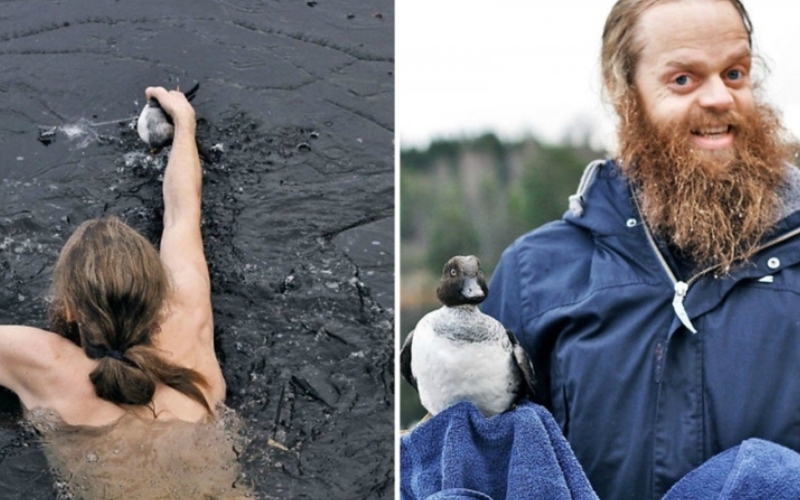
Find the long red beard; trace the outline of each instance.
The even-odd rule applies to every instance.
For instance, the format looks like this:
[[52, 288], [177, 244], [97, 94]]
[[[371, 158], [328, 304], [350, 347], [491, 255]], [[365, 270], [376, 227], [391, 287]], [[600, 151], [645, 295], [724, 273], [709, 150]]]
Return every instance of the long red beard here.
[[[775, 111], [767, 105], [759, 104], [748, 114], [729, 113], [724, 116], [694, 117], [662, 127], [651, 123], [638, 100], [634, 99], [627, 114], [628, 120], [622, 120], [619, 129], [619, 140], [621, 168], [633, 182], [644, 219], [653, 231], [690, 258], [700, 267], [718, 266], [721, 274], [727, 273], [735, 263], [749, 258], [757, 249], [762, 237], [777, 222], [781, 201], [776, 191], [785, 175], [785, 162], [791, 158], [796, 144], [788, 139]], [[734, 145], [732, 151], [722, 152], [695, 151], [689, 140], [691, 131], [710, 125], [714, 123], [732, 123], [734, 127]]]

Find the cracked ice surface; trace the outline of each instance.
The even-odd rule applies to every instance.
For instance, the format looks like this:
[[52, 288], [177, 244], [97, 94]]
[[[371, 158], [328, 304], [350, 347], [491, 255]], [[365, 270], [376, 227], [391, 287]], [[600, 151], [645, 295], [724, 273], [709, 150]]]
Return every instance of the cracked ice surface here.
[[[32, 0], [5, 3], [0, 23], [0, 58], [5, 72], [0, 84], [0, 138], [4, 151], [0, 165], [0, 322], [46, 327], [46, 292], [53, 263], [70, 232], [85, 219], [115, 213], [157, 242], [161, 217], [160, 185], [167, 152], [151, 157], [130, 125], [143, 104], [143, 90], [146, 85], [186, 86], [201, 82], [195, 101], [199, 140], [215, 153], [216, 162], [204, 165], [204, 239], [212, 280], [217, 350], [228, 385], [228, 403], [244, 418], [253, 441], [241, 460], [260, 498], [390, 498], [393, 480], [393, 98], [393, 7], [392, 2], [343, 0], [332, 2], [268, 2], [245, 0], [98, 3], [81, 0], [60, 3]], [[0, 487], [8, 497], [54, 498], [53, 484], [37, 442], [17, 424], [21, 409], [12, 394], [0, 394]], [[36, 140], [41, 126], [53, 131], [46, 144]]]

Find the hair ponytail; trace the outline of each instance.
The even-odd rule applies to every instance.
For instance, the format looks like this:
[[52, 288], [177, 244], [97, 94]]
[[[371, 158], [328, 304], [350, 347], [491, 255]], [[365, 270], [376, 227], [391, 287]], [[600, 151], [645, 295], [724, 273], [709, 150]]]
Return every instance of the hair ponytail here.
[[[208, 387], [208, 383], [199, 372], [167, 362], [158, 353], [151, 340], [158, 329], [169, 288], [167, 273], [155, 248], [144, 237], [114, 216], [85, 222], [73, 234], [64, 247], [55, 268], [52, 291], [51, 328], [81, 346], [88, 357], [100, 361], [89, 376], [98, 397], [117, 404], [145, 405], [151, 402], [158, 382], [169, 386], [201, 404], [210, 413], [214, 413], [199, 387]], [[68, 321], [67, 310], [72, 313], [75, 321]]]
[[124, 352], [109, 350], [99, 359], [99, 363], [89, 376], [98, 397], [118, 404], [139, 405], [146, 405], [152, 400], [158, 381], [184, 394], [202, 405], [211, 414], [212, 410], [198, 386], [208, 387], [206, 380], [196, 371], [165, 362], [156, 352], [155, 348], [141, 345], [129, 348]]

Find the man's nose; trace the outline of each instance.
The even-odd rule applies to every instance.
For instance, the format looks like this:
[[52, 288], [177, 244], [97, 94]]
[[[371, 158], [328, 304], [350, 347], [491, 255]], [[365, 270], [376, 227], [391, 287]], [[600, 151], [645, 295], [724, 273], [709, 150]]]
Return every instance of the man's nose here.
[[733, 90], [725, 83], [721, 77], [716, 76], [706, 80], [700, 90], [700, 94], [698, 100], [699, 105], [705, 109], [717, 112], [725, 112], [729, 110], [734, 103]]

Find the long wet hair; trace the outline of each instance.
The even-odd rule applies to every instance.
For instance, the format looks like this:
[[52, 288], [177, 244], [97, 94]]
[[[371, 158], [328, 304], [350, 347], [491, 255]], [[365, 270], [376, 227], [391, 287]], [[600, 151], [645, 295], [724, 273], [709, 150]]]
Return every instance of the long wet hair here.
[[147, 239], [115, 216], [87, 221], [79, 226], [64, 246], [55, 267], [51, 291], [52, 301], [50, 316], [51, 329], [82, 347], [87, 357], [100, 361], [89, 376], [98, 397], [116, 404], [147, 405], [151, 402], [158, 383], [166, 384], [201, 404], [212, 414], [211, 409], [199, 386], [208, 387], [206, 379], [196, 371], [166, 362], [153, 344], [153, 336], [158, 332], [170, 287], [168, 275], [157, 251]]
[[[663, 2], [680, 0], [618, 0], [607, 17], [602, 37], [601, 62], [603, 85], [607, 97], [618, 112], [622, 115], [633, 91], [635, 70], [642, 48], [636, 29], [638, 21], [643, 12], [654, 5]], [[741, 16], [752, 49], [752, 34], [753, 30], [749, 15], [740, 0], [718, 0], [727, 1], [735, 7]]]

